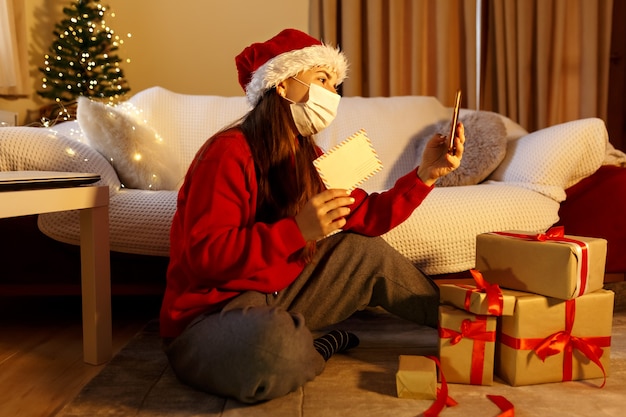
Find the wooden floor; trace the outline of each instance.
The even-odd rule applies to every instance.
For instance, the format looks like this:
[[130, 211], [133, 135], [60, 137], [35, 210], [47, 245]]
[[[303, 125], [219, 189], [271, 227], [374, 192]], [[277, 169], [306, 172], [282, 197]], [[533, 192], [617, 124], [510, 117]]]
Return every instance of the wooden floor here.
[[[98, 366], [87, 365], [82, 360], [82, 333], [80, 296], [33, 297], [23, 296], [0, 296], [0, 417], [52, 417], [81, 390], [84, 385], [102, 369], [104, 365]], [[113, 324], [113, 349], [116, 354], [148, 321], [157, 317], [160, 304], [160, 296], [115, 296], [112, 302]], [[620, 302], [620, 308], [626, 308], [626, 283], [621, 281], [619, 287], [611, 286]]]
[[[0, 297], [0, 416], [52, 417], [79, 392], [84, 385], [104, 367], [85, 364], [82, 360], [82, 331], [80, 298], [76, 296], [54, 297]], [[113, 346], [114, 354], [151, 319], [158, 317], [160, 298], [153, 296], [114, 297], [112, 303], [113, 325]]]

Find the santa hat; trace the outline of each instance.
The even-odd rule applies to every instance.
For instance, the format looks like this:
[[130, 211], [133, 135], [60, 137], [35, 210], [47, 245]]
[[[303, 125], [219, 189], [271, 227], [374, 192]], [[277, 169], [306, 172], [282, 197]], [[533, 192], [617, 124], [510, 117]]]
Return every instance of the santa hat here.
[[265, 91], [274, 87], [279, 83], [303, 71], [320, 66], [329, 68], [337, 74], [337, 85], [345, 80], [348, 64], [345, 55], [337, 48], [325, 44], [303, 32], [293, 29], [286, 29], [266, 42], [253, 44], [244, 49], [235, 59], [239, 82], [246, 94], [248, 102], [254, 107]]

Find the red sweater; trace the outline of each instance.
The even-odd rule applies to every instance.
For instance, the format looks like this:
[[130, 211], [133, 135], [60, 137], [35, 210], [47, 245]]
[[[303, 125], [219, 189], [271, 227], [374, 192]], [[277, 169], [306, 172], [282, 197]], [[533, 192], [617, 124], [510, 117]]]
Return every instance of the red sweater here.
[[[306, 243], [293, 217], [285, 218], [270, 224], [255, 221], [257, 194], [257, 185], [253, 160], [246, 140], [241, 131], [234, 129], [219, 135], [201, 148], [188, 172], [178, 195], [177, 208], [171, 228], [171, 246], [166, 288], [160, 314], [161, 336], [166, 337], [177, 337], [192, 319], [204, 312], [216, 311], [222, 308], [228, 300], [248, 290], [270, 293], [279, 291], [290, 285], [301, 272], [305, 264], [296, 256]], [[427, 186], [412, 171], [397, 181], [393, 188], [385, 192], [368, 194], [360, 188], [352, 192], [355, 202], [344, 229], [370, 236], [378, 236], [390, 230], [406, 219], [428, 194], [432, 188]]]

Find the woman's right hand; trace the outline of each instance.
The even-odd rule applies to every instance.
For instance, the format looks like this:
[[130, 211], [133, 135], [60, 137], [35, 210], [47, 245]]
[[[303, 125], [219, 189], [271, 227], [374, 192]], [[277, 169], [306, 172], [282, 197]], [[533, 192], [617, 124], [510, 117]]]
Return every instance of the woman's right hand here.
[[306, 241], [316, 241], [342, 228], [346, 223], [345, 217], [350, 213], [349, 205], [353, 204], [355, 200], [351, 197], [349, 191], [342, 189], [328, 189], [312, 197], [295, 217], [296, 222], [303, 236]]
[[427, 144], [423, 152], [421, 163], [418, 169], [417, 175], [427, 186], [432, 186], [439, 177], [446, 175], [458, 168], [460, 165], [464, 150], [465, 138], [465, 132], [463, 123], [459, 122], [457, 126], [455, 140], [455, 154], [450, 154], [447, 147], [448, 138], [437, 134], [432, 137]]

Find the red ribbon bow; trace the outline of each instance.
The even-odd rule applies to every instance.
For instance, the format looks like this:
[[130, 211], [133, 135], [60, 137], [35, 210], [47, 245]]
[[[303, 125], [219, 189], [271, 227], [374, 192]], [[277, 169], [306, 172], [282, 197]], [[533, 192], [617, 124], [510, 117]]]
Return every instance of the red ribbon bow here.
[[565, 236], [564, 230], [564, 226], [556, 226], [547, 230], [546, 233], [539, 233], [535, 235], [535, 239], [539, 241], [554, 240], [556, 240]]
[[465, 310], [469, 311], [471, 299], [471, 292], [478, 292], [485, 293], [486, 295], [488, 307], [488, 314], [501, 317], [503, 309], [503, 298], [502, 291], [498, 285], [487, 282], [481, 273], [477, 270], [471, 268], [470, 272], [478, 288], [469, 289], [466, 293], [465, 302]]
[[461, 332], [445, 328], [439, 328], [439, 337], [445, 339], [451, 339], [450, 344], [454, 345], [460, 342], [464, 338], [481, 341], [495, 341], [495, 332], [491, 331], [491, 332], [486, 331], [486, 317], [478, 315], [477, 317], [477, 321], [472, 322], [471, 320], [465, 319], [461, 322], [460, 331]]
[[604, 379], [601, 388], [606, 384], [606, 373], [600, 359], [603, 354], [603, 349], [598, 345], [585, 338], [574, 336], [571, 333], [575, 318], [575, 300], [567, 300], [565, 305], [566, 309], [565, 318], [565, 330], [557, 332], [543, 339], [534, 349], [539, 358], [543, 361], [550, 356], [564, 352], [563, 375], [563, 381], [570, 381], [572, 378], [572, 369], [573, 349], [575, 348], [582, 352], [586, 357], [597, 365], [603, 371]]
[[483, 370], [485, 358], [485, 343], [495, 341], [496, 336], [495, 331], [487, 331], [487, 316], [483, 315], [476, 315], [476, 321], [465, 319], [461, 322], [460, 331], [439, 327], [439, 337], [443, 339], [451, 339], [450, 344], [454, 345], [460, 342], [463, 338], [467, 338], [473, 340], [472, 355], [470, 375], [470, 384], [477, 385], [482, 385]]
[[501, 334], [501, 342], [505, 345], [518, 350], [533, 350], [542, 361], [545, 361], [548, 357], [562, 353], [564, 354], [563, 361], [563, 374], [562, 381], [572, 381], [573, 359], [573, 350], [577, 349], [600, 368], [603, 374], [604, 378], [603, 382], [600, 388], [604, 387], [606, 380], [606, 372], [600, 359], [603, 354], [603, 350], [601, 346], [610, 346], [610, 336], [606, 337], [579, 337], [571, 334], [575, 318], [575, 299], [565, 301], [565, 329], [557, 332], [543, 339], [527, 338], [521, 339], [515, 338], [505, 334]]

